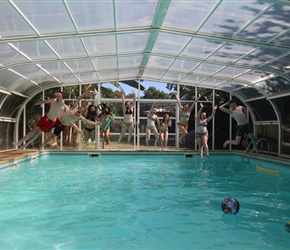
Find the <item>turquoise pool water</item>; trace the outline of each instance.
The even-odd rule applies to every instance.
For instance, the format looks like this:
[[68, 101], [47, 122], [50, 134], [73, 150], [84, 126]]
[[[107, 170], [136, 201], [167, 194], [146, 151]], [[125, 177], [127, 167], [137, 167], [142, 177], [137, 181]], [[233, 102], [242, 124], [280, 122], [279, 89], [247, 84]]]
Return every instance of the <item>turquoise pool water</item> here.
[[[241, 162], [241, 156], [212, 155], [201, 164], [199, 158], [186, 158], [182, 155], [103, 155], [99, 157], [89, 157], [85, 155], [71, 155], [44, 155], [32, 162], [28, 161], [20, 164], [17, 169], [0, 171], [0, 186], [1, 190], [0, 203], [0, 249], [223, 249], [227, 248], [242, 249], [288, 249], [290, 244], [290, 234], [284, 228], [285, 222], [290, 221], [290, 170], [274, 163], [264, 163], [260, 160], [251, 160], [251, 164]], [[227, 215], [222, 212], [220, 206], [222, 200], [229, 196], [235, 197], [240, 202], [240, 212], [236, 215]], [[276, 175], [257, 170], [255, 166], [257, 162], [262, 162], [262, 166], [280, 170], [282, 174]]]

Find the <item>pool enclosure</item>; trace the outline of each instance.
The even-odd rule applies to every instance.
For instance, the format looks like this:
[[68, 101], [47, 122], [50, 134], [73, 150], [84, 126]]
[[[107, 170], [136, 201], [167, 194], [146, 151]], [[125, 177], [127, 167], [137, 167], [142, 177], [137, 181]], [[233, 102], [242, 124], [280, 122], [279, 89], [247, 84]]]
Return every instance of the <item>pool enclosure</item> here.
[[[168, 0], [138, 1], [85, 1], [58, 0], [42, 1], [2, 0], [0, 6], [0, 151], [13, 149], [11, 142], [20, 138], [28, 132], [27, 124], [32, 122], [28, 114], [34, 101], [40, 98], [51, 98], [51, 91], [74, 89], [67, 102], [73, 101], [89, 83], [98, 89], [101, 95], [99, 101], [109, 103], [113, 106], [120, 105], [121, 99], [110, 94], [104, 86], [108, 83], [119, 88], [119, 82], [123, 82], [137, 92], [136, 125], [133, 149], [137, 149], [142, 143], [143, 132], [141, 127], [147, 107], [155, 98], [160, 108], [165, 106], [172, 108], [173, 115], [178, 119], [178, 108], [171, 94], [166, 97], [144, 97], [141, 93], [144, 89], [142, 83], [150, 81], [157, 90], [167, 87], [172, 93], [175, 89], [184, 101], [191, 101], [199, 92], [203, 93], [202, 102], [206, 104], [210, 113], [212, 104], [220, 104], [234, 97], [248, 108], [250, 120], [257, 138], [265, 138], [269, 143], [271, 152], [280, 155], [289, 156], [290, 152], [290, 45], [290, 24], [289, 19], [290, 1], [259, 0], [247, 1], [217, 0], [213, 1], [172, 1]], [[233, 136], [234, 123], [230, 116], [217, 114], [211, 125], [211, 149], [221, 149], [221, 141]], [[178, 133], [173, 132], [173, 145], [178, 148]], [[39, 111], [40, 116], [47, 111], [46, 104]], [[125, 95], [130, 99], [129, 92]]]

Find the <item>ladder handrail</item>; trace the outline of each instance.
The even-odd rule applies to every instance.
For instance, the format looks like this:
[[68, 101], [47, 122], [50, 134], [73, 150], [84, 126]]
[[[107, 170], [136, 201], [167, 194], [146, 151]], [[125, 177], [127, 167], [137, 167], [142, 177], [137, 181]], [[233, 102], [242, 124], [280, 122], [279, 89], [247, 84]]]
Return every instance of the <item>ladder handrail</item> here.
[[[256, 146], [258, 146], [258, 144], [262, 141], [266, 141], [268, 148], [268, 152], [270, 155], [270, 146], [269, 142], [266, 138], [262, 138], [260, 139], [256, 142]], [[243, 160], [245, 155], [249, 148], [252, 143], [252, 141], [251, 141], [244, 152], [242, 158], [242, 162]], [[249, 160], [252, 154], [255, 149], [253, 148], [250, 153], [248, 157], [248, 163], [249, 161]]]

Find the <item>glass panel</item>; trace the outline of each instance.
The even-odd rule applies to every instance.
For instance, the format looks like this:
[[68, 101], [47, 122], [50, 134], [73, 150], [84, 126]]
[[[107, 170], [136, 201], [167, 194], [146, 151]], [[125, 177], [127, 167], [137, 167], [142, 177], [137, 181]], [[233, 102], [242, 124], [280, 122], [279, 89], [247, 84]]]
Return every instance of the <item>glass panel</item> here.
[[40, 87], [29, 81], [26, 81], [22, 83], [15, 88], [14, 91], [28, 96], [32, 93], [38, 90], [40, 90]]
[[219, 88], [223, 89], [222, 90], [231, 92], [239, 88], [247, 86], [245, 85], [240, 83], [234, 82], [226, 82], [219, 86]]
[[211, 75], [218, 70], [224, 67], [224, 66], [214, 64], [206, 63], [201, 63], [198, 67], [194, 69], [193, 73], [196, 74], [202, 74]]
[[102, 82], [111, 81], [117, 81], [119, 79], [118, 74], [116, 71], [112, 71], [110, 72], [99, 72], [100, 81]]
[[70, 73], [69, 69], [62, 63], [64, 62], [49, 62], [47, 63], [43, 63], [39, 64], [39, 65], [50, 73], [52, 74], [59, 73]]
[[73, 72], [92, 71], [94, 71], [93, 64], [92, 66], [91, 60], [71, 60], [69, 61], [65, 61], [65, 62]]
[[98, 79], [98, 76], [96, 72], [90, 72], [92, 73], [80, 74], [75, 75], [78, 76], [82, 82], [94, 82], [98, 81], [99, 77]]
[[247, 103], [250, 107], [252, 111], [253, 111], [257, 121], [267, 121], [271, 120], [272, 121], [277, 120], [277, 118], [273, 108], [269, 101], [265, 100], [267, 99], [261, 99], [263, 100], [259, 100], [248, 102]]
[[143, 78], [145, 79], [152, 80], [159, 80], [162, 76], [164, 73], [163, 71], [151, 70], [145, 69], [143, 74]]
[[96, 58], [92, 59], [93, 64], [94, 62], [94, 67], [99, 70], [111, 69], [115, 69], [119, 68], [117, 66], [117, 59], [115, 58]]
[[161, 79], [162, 81], [166, 82], [170, 82], [175, 83], [173, 82], [179, 83], [181, 79], [185, 77], [185, 74], [174, 73], [168, 72], [166, 73], [165, 73]]
[[208, 87], [212, 87], [212, 88], [222, 83], [223, 82], [225, 81], [217, 79], [210, 78], [206, 79], [207, 80], [201, 82], [201, 83], [198, 84], [201, 85], [208, 88]]
[[182, 83], [196, 84], [198, 82], [206, 78], [198, 76], [191, 75], [187, 75], [186, 77], [182, 79]]
[[74, 83], [76, 84], [80, 82], [78, 80], [74, 75], [70, 74], [72, 75], [64, 75], [55, 77], [61, 82], [64, 83], [71, 83], [69, 84]]
[[27, 77], [28, 78], [38, 76], [46, 76], [47, 74], [47, 73], [40, 69], [40, 68], [33, 64], [26, 64], [24, 65], [12, 67], [10, 68], [17, 72]]
[[0, 151], [3, 150], [13, 149], [14, 146], [12, 144], [14, 136], [14, 133], [15, 123], [9, 122], [0, 122]]
[[200, 38], [194, 38], [186, 47], [182, 52], [181, 55], [186, 56], [190, 56], [195, 58], [199, 58], [203, 59], [207, 57], [214, 51], [218, 49], [218, 47], [222, 45], [224, 43]]
[[289, 52], [286, 50], [277, 50], [265, 48], [261, 48], [244, 57], [240, 60], [239, 59], [238, 63], [245, 63], [253, 65], [259, 65], [263, 63], [267, 63], [269, 60], [273, 60], [274, 58], [279, 56], [285, 53], [285, 52]]
[[135, 52], [142, 52], [146, 49], [145, 48], [148, 41], [149, 33], [130, 33], [128, 34], [123, 34], [117, 35], [118, 45], [118, 53]]
[[20, 9], [21, 11], [28, 19], [39, 32], [43, 34], [51, 33], [51, 34], [67, 32], [74, 32], [75, 30], [72, 22], [69, 17], [65, 7], [63, 3], [55, 0], [49, 1], [42, 1], [40, 5], [38, 0], [32, 0], [28, 1], [17, 1], [16, 4]]
[[232, 37], [239, 29], [241, 27], [251, 20], [261, 11], [265, 8], [266, 4], [259, 2], [253, 2], [249, 8], [247, 1], [240, 1], [224, 0], [203, 27], [202, 26], [201, 32], [216, 34]]
[[277, 77], [269, 79], [255, 85], [259, 87], [269, 94], [280, 94], [282, 93], [290, 90], [290, 82], [288, 82], [283, 78], [279, 76], [277, 76]]
[[176, 28], [190, 30], [195, 31], [210, 11], [215, 4], [215, 1], [202, 1], [196, 0], [186, 1], [174, 0], [173, 2], [172, 0], [168, 9], [166, 17], [163, 23], [164, 27]]
[[[152, 21], [154, 17], [158, 2], [156, 1], [152, 1], [148, 0], [138, 1], [137, 5], [135, 0], [128, 0], [124, 1], [117, 1], [115, 2], [116, 10], [116, 23], [117, 29], [121, 28], [125, 28], [135, 26], [145, 27], [144, 26], [148, 27], [152, 25]], [[109, 17], [106, 17], [106, 21], [107, 19]]]
[[0, 107], [2, 103], [2, 102], [4, 99], [5, 97], [6, 99], [7, 94], [0, 92]]
[[113, 35], [107, 35], [105, 36], [95, 36], [83, 37], [82, 39], [90, 55], [95, 55], [112, 54], [116, 54], [116, 45], [115, 36]]
[[191, 38], [190, 37], [172, 34], [160, 32], [156, 40], [155, 45], [152, 51], [155, 52], [163, 52], [167, 54], [178, 54], [183, 50], [184, 46], [188, 43]]
[[225, 68], [213, 76], [217, 76], [224, 77], [224, 76], [232, 78], [246, 71], [247, 69], [235, 67], [227, 67]]
[[118, 58], [119, 68], [126, 68], [131, 67], [131, 68], [135, 67], [138, 68], [142, 61], [142, 58], [144, 57], [140, 56], [133, 56], [127, 57], [123, 56], [125, 57], [120, 57]]
[[22, 107], [22, 105], [25, 100], [26, 99], [17, 95], [11, 94], [13, 95], [9, 95], [3, 104], [3, 105], [0, 110], [0, 116], [15, 118], [16, 118], [17, 113], [20, 107]]
[[281, 70], [283, 72], [285, 71], [285, 67], [286, 67], [290, 65], [289, 61], [290, 63], [290, 57], [289, 52], [286, 52], [284, 57], [280, 57], [276, 60], [275, 60], [272, 62], [266, 64], [267, 67]]
[[215, 53], [212, 55], [210, 57], [211, 60], [216, 60], [226, 62], [232, 62], [236, 60], [240, 57], [243, 56], [248, 53], [256, 47], [251, 46], [247, 46], [239, 44], [226, 43], [224, 46]]
[[176, 59], [172, 65], [171, 64], [170, 70], [176, 71], [187, 72], [191, 71], [198, 63], [199, 62], [184, 60]]
[[50, 77], [46, 77], [42, 78], [37, 78], [32, 81], [34, 81], [39, 84], [39, 86], [46, 88], [44, 87], [48, 86], [58, 85], [61, 84], [57, 82], [54, 78]]
[[31, 40], [29, 41], [13, 42], [12, 44], [16, 47], [21, 51], [26, 54], [29, 58], [34, 59], [38, 59], [36, 60], [42, 59], [46, 59], [50, 58], [53, 59], [57, 59], [57, 57], [44, 41], [40, 40], [34, 40], [36, 41]]
[[28, 60], [26, 58], [16, 51], [11, 47], [3, 43], [0, 43], [0, 64], [4, 65], [3, 66], [7, 65], [11, 63], [18, 62], [18, 63], [23, 62], [28, 62]]
[[237, 96], [241, 96], [246, 100], [253, 98], [261, 97], [262, 95], [257, 89], [250, 87], [246, 87], [244, 88], [243, 88], [233, 92], [233, 94], [236, 94]]
[[29, 25], [12, 6], [8, 1], [0, 1], [0, 29], [0, 33], [2, 38], [7, 37], [18, 36], [16, 37], [27, 35], [34, 35], [36, 34]]
[[[279, 141], [278, 140], [279, 136], [278, 131], [278, 125], [257, 125], [255, 126], [256, 130], [257, 138], [264, 138], [268, 140], [270, 148], [270, 152], [273, 153], [278, 153], [278, 148], [277, 146]], [[263, 151], [264, 152], [268, 152], [268, 146], [266, 142], [264, 141], [260, 143], [259, 142], [258, 149]]]
[[2, 70], [0, 74], [1, 78], [1, 87], [8, 88], [6, 89], [11, 89], [17, 80], [18, 81], [24, 80], [24, 78], [6, 69], [4, 70]]
[[[244, 31], [237, 35], [238, 38], [248, 39], [250, 40], [254, 39], [256, 41], [261, 41], [265, 42], [271, 39], [276, 36], [280, 33], [290, 28], [289, 19], [285, 15], [281, 15], [281, 13], [288, 13], [289, 15], [290, 10], [290, 6], [275, 4], [272, 8], [265, 13], [260, 17], [252, 24], [244, 30]], [[275, 41], [272, 42], [275, 43]]]
[[274, 39], [274, 44], [281, 45], [287, 45], [288, 47], [290, 38], [290, 33], [288, 33], [286, 34], [275, 40]]
[[168, 69], [168, 67], [172, 64], [173, 60], [173, 58], [169, 58], [156, 56], [150, 56], [149, 61], [148, 59], [147, 67], [149, 68]]
[[122, 79], [136, 79], [138, 75], [138, 71], [139, 72], [137, 69], [134, 69], [130, 70], [124, 70], [119, 72], [119, 78]]
[[248, 69], [246, 73], [241, 75], [241, 76], [236, 77], [235, 80], [238, 80], [249, 81], [249, 83], [254, 83], [261, 80], [261, 76], [262, 77], [264, 76], [264, 72], [260, 71], [250, 71]]
[[68, 57], [87, 56], [86, 52], [79, 38], [65, 38], [61, 39], [54, 39], [48, 40], [48, 42], [53, 48], [57, 53], [60, 56], [64, 58]]
[[[79, 31], [97, 30], [108, 29], [114, 29], [113, 2], [111, 1], [83, 1], [67, 0], [68, 7], [75, 22]], [[97, 14], [95, 13], [98, 9]]]
[[281, 137], [282, 142], [281, 153], [283, 154], [290, 155], [290, 108], [289, 110], [290, 104], [290, 98], [288, 97], [284, 97], [280, 98], [273, 100], [278, 109], [280, 113], [280, 116], [282, 120], [282, 139]]

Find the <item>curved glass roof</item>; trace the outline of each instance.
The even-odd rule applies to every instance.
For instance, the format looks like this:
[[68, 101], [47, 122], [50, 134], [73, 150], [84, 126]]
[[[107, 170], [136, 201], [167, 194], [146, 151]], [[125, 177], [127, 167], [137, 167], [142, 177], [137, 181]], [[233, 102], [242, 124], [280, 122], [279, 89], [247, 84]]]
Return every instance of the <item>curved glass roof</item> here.
[[136, 79], [181, 84], [224, 90], [232, 93], [245, 100], [285, 95], [290, 94], [290, 48], [289, 44], [290, 34], [290, 1], [260, 0], [243, 1], [223, 0], [193, 0], [189, 1], [171, 0], [125, 0], [97, 0], [91, 1], [81, 0], [42, 0], [0, 0], [0, 93], [5, 94], [14, 94], [27, 98], [44, 89], [68, 85], [118, 81]]

